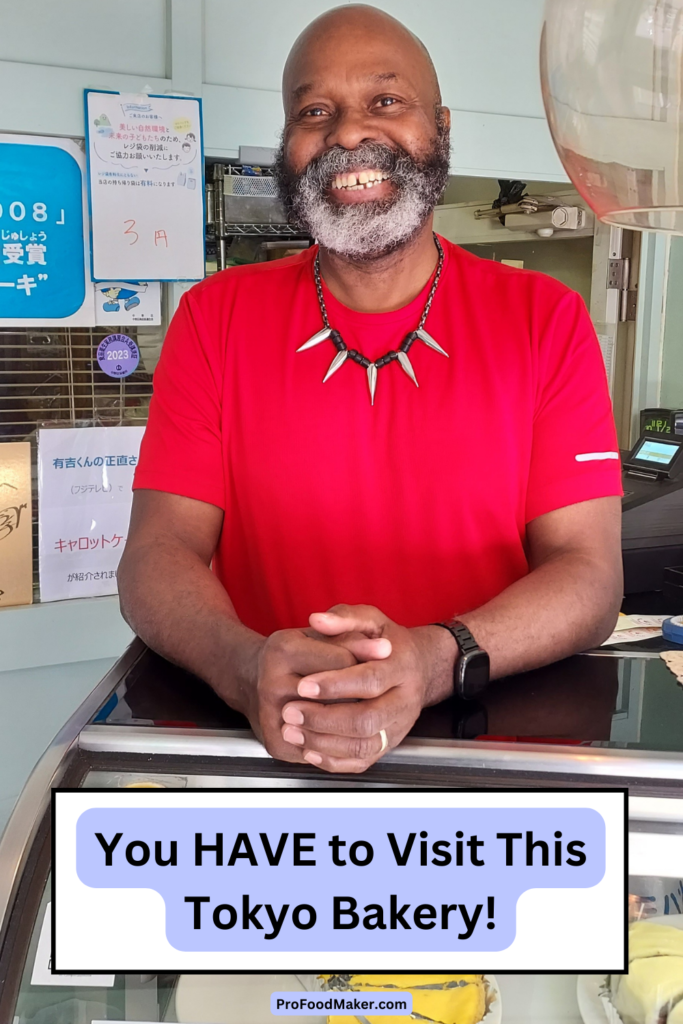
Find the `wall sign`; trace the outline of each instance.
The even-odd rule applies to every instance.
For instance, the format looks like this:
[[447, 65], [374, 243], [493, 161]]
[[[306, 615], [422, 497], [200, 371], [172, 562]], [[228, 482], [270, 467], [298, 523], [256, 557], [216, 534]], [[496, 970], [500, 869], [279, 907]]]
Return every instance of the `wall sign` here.
[[97, 361], [102, 371], [109, 376], [119, 379], [127, 377], [137, 369], [140, 359], [138, 347], [134, 341], [126, 335], [120, 334], [112, 334], [103, 339], [97, 350]]
[[88, 257], [84, 179], [85, 156], [72, 140], [0, 134], [0, 326], [26, 325], [45, 326], [57, 324], [94, 324], [93, 297], [86, 271]]
[[154, 325], [161, 325], [161, 286], [159, 282], [126, 282], [117, 280], [94, 283], [95, 293], [95, 318], [97, 326]]
[[32, 513], [30, 444], [26, 442], [0, 443], [0, 607], [32, 603]]
[[204, 197], [201, 99], [129, 94], [85, 90], [86, 137], [92, 242], [92, 276], [95, 281], [110, 279], [157, 281], [186, 279], [197, 280], [204, 277]]
[[132, 483], [144, 427], [122, 427], [45, 429], [38, 431], [39, 554], [41, 601], [112, 594], [117, 593], [117, 568], [127, 537], [132, 497]]

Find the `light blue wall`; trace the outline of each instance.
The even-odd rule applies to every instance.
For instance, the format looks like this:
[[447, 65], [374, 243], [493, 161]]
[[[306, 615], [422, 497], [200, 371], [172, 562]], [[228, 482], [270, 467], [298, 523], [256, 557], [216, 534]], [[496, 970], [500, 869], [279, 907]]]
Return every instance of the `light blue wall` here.
[[98, 598], [63, 601], [21, 607], [0, 609], [0, 674], [4, 672], [36, 668], [57, 664], [82, 662], [100, 658], [117, 658], [133, 638], [133, 633], [121, 617], [117, 597]]
[[[83, 136], [82, 90], [87, 86], [132, 91], [182, 91], [203, 95], [207, 154], [236, 159], [239, 144], [275, 145], [281, 125], [280, 77], [285, 55], [299, 31], [316, 15], [336, 5], [325, 0], [48, 0], [0, 0], [0, 129]], [[567, 181], [551, 142], [543, 112], [538, 75], [538, 48], [544, 0], [378, 0], [376, 4], [402, 20], [423, 39], [434, 57], [445, 102], [453, 111], [453, 173]]]
[[167, 55], [166, 21], [167, 11], [166, 0], [112, 0], [105, 3], [89, 0], [4, 0], [0, 5], [0, 60], [66, 68], [93, 69], [125, 74], [165, 76]]

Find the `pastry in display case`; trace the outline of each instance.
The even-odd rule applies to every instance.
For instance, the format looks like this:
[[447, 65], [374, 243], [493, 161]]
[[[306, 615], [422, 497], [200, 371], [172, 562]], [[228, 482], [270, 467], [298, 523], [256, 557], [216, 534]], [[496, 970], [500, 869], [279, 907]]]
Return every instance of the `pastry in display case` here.
[[[578, 982], [578, 999], [585, 1024], [683, 1024], [683, 915], [676, 912], [670, 915], [636, 921], [629, 926], [629, 969], [627, 974], [602, 976], [581, 976]], [[650, 879], [651, 888], [669, 888], [672, 880]]]
[[631, 924], [629, 930], [629, 974], [610, 977], [610, 998], [624, 1024], [662, 1024], [675, 1021], [683, 1022], [683, 916], [678, 915]]
[[[501, 1020], [499, 990], [494, 977], [480, 974], [336, 974], [321, 976], [324, 991], [349, 992], [410, 992], [412, 996], [412, 1019], [434, 1024], [494, 1024]], [[388, 1016], [367, 1015], [368, 1024], [406, 1024], [406, 1015]], [[357, 1017], [346, 1015], [331, 1015], [327, 1017], [328, 1024], [357, 1024]]]

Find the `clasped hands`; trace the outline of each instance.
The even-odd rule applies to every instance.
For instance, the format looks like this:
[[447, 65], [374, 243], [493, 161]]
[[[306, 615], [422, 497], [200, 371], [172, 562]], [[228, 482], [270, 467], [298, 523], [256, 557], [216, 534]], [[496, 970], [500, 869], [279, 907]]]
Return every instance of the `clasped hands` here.
[[448, 649], [452, 641], [445, 631], [431, 626], [409, 629], [396, 624], [375, 607], [338, 605], [326, 612], [310, 615], [310, 628], [280, 630], [264, 640], [258, 657], [257, 678], [248, 713], [252, 727], [273, 757], [290, 762], [308, 763], [330, 772], [358, 773], [364, 771], [386, 751], [398, 745], [411, 728], [423, 707], [448, 696]]

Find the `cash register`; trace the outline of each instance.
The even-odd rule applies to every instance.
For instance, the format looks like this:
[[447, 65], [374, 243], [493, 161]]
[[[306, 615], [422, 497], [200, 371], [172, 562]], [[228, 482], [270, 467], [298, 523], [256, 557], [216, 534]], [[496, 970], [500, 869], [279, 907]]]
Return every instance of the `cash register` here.
[[624, 493], [622, 503], [622, 549], [624, 562], [625, 590], [626, 595], [662, 590], [665, 568], [683, 565], [683, 433], [662, 433], [645, 429], [631, 451], [622, 455], [622, 480]]

